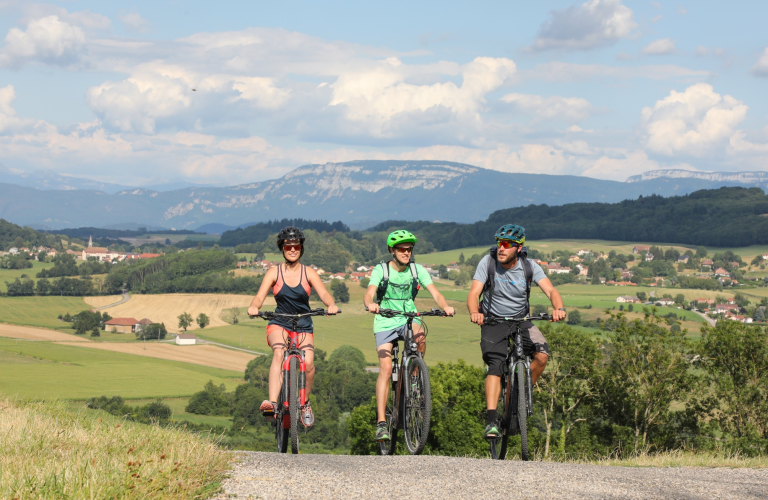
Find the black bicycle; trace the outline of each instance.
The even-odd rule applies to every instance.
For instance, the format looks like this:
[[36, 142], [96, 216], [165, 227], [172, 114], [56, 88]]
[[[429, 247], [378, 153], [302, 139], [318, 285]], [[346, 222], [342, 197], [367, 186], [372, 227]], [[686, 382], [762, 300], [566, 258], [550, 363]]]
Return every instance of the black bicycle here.
[[[274, 421], [278, 452], [287, 453], [289, 437], [293, 454], [299, 454], [299, 434], [301, 421], [301, 409], [306, 403], [306, 374], [305, 353], [299, 347], [307, 334], [297, 333], [299, 319], [306, 317], [330, 315], [325, 309], [319, 308], [306, 313], [291, 314], [266, 311], [252, 317], [258, 317], [268, 321], [280, 317], [289, 319], [292, 324], [292, 331], [284, 330], [284, 340], [288, 346], [284, 354], [283, 369], [283, 380]], [[340, 309], [336, 314], [341, 313]]]
[[539, 315], [520, 318], [485, 316], [483, 321], [487, 325], [494, 325], [505, 322], [509, 325], [508, 346], [508, 352], [505, 364], [508, 368], [501, 378], [501, 392], [497, 409], [501, 420], [500, 425], [500, 435], [496, 438], [490, 439], [491, 458], [503, 460], [506, 456], [510, 436], [519, 434], [521, 438], [521, 458], [526, 462], [529, 458], [527, 426], [527, 417], [533, 414], [532, 388], [530, 362], [530, 357], [524, 354], [521, 325], [525, 321], [552, 320], [549, 314], [544, 313]]
[[[422, 312], [405, 312], [381, 308], [377, 314], [389, 318], [400, 316], [407, 318], [403, 358], [398, 360], [400, 338], [393, 341], [391, 385], [385, 412], [385, 418], [390, 437], [389, 442], [379, 442], [381, 455], [393, 455], [396, 450], [398, 429], [403, 428], [406, 447], [411, 455], [419, 455], [423, 450], [429, 433], [431, 413], [431, 392], [428, 369], [414, 339], [412, 324], [415, 318], [430, 316], [449, 316], [438, 308], [434, 308], [430, 311]], [[404, 377], [399, 376], [401, 366]]]

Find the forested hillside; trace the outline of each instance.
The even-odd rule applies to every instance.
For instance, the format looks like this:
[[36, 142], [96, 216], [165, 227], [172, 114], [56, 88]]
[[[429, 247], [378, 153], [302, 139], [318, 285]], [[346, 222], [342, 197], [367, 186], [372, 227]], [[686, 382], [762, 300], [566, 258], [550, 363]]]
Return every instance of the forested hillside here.
[[623, 241], [642, 241], [723, 247], [734, 247], [768, 244], [768, 196], [759, 188], [726, 187], [715, 190], [701, 190], [685, 196], [663, 197], [654, 195], [612, 204], [604, 203], [577, 203], [554, 207], [538, 205], [500, 210], [492, 213], [486, 220], [470, 224], [421, 222], [387, 221], [368, 230], [373, 232], [386, 231], [392, 228], [406, 228], [427, 238], [439, 251], [493, 243], [493, 233], [502, 224], [513, 223], [525, 226], [528, 239], [599, 239]]
[[60, 243], [60, 237], [50, 234], [42, 233], [34, 230], [28, 227], [23, 227], [9, 222], [4, 219], [0, 219], [0, 250], [6, 250], [14, 246], [19, 247], [26, 246], [30, 247], [43, 245], [44, 246], [53, 247]]
[[269, 236], [277, 233], [283, 228], [289, 226], [295, 226], [305, 230], [310, 229], [320, 232], [348, 232], [351, 230], [347, 226], [340, 221], [330, 223], [323, 220], [284, 219], [260, 223], [246, 227], [224, 232], [221, 237], [220, 246], [236, 246], [242, 244], [247, 244], [261, 242], [265, 241]]

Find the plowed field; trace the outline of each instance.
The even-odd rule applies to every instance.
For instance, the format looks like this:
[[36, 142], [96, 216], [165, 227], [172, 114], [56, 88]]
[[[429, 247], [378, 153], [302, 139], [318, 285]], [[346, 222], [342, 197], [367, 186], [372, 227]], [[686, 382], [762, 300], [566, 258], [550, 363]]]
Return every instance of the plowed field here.
[[52, 341], [84, 342], [87, 343], [91, 341], [88, 339], [82, 338], [56, 331], [39, 328], [28, 327], [4, 324], [0, 324], [0, 336], [14, 338], [31, 340]]
[[84, 301], [89, 305], [95, 308], [103, 307], [120, 301], [122, 299], [122, 295], [114, 295], [112, 296], [102, 296], [88, 297], [84, 297]]
[[217, 368], [244, 372], [248, 362], [256, 357], [250, 354], [210, 345], [180, 346], [173, 344], [152, 342], [142, 343], [111, 343], [99, 342], [81, 343], [57, 342], [62, 345], [73, 345], [116, 352], [189, 363]]

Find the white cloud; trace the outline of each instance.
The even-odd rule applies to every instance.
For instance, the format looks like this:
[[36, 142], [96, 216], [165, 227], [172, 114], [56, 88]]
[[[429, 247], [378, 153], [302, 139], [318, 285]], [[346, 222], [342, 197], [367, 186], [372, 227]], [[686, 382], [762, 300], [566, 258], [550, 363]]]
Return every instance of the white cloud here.
[[630, 37], [633, 30], [638, 27], [632, 10], [622, 4], [620, 0], [590, 0], [583, 4], [560, 10], [551, 11], [549, 20], [541, 26], [537, 38], [529, 49], [535, 51], [540, 51], [552, 49], [574, 49], [583, 50], [612, 45], [620, 39]]
[[54, 15], [35, 20], [28, 24], [24, 32], [18, 28], [11, 28], [5, 38], [6, 44], [0, 55], [0, 65], [18, 67], [31, 60], [36, 60], [50, 64], [66, 66], [75, 62], [85, 45], [86, 39], [83, 29], [63, 21], [58, 16]]
[[709, 155], [713, 149], [721, 145], [734, 134], [735, 128], [745, 117], [748, 107], [729, 95], [722, 96], [714, 91], [712, 85], [699, 83], [689, 87], [683, 92], [672, 91], [669, 96], [659, 101], [652, 107], [644, 107], [641, 113], [641, 124], [646, 134], [646, 145], [653, 151], [667, 155], [685, 154], [700, 157]]
[[539, 80], [556, 83], [565, 83], [575, 81], [584, 81], [596, 78], [623, 80], [642, 78], [654, 80], [683, 79], [700, 78], [711, 76], [709, 71], [691, 69], [674, 65], [646, 65], [630, 67], [611, 66], [600, 64], [586, 64], [566, 63], [558, 61], [547, 63], [537, 64], [534, 68], [527, 70], [522, 70], [518, 73], [520, 81]]
[[752, 74], [756, 76], [768, 76], [768, 46], [762, 54], [751, 70]]
[[149, 22], [138, 13], [136, 12], [129, 12], [127, 13], [122, 13], [118, 16], [128, 31], [134, 33], [141, 33], [149, 31]]
[[528, 115], [532, 116], [534, 121], [557, 120], [568, 122], [577, 122], [582, 120], [588, 118], [593, 111], [593, 107], [586, 99], [572, 97], [570, 98], [558, 96], [544, 97], [536, 95], [531, 95], [514, 93], [510, 93], [502, 97], [500, 101], [507, 103], [517, 110]]
[[655, 24], [663, 18], [663, 15], [659, 15], [654, 17], [651, 19], [651, 22]]
[[645, 54], [654, 55], [660, 55], [669, 54], [675, 51], [675, 40], [668, 38], [663, 38], [651, 42], [644, 47], [641, 52]]

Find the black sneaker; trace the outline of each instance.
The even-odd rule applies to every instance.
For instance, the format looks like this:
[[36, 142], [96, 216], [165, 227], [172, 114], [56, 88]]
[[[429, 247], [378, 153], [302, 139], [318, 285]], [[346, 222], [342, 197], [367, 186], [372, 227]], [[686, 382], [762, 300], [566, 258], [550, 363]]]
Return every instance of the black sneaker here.
[[391, 438], [388, 431], [386, 423], [378, 423], [376, 431], [376, 441], [389, 441]]
[[494, 422], [488, 424], [485, 429], [485, 439], [495, 439], [499, 437], [501, 433], [500, 434], [499, 426], [498, 422]]

